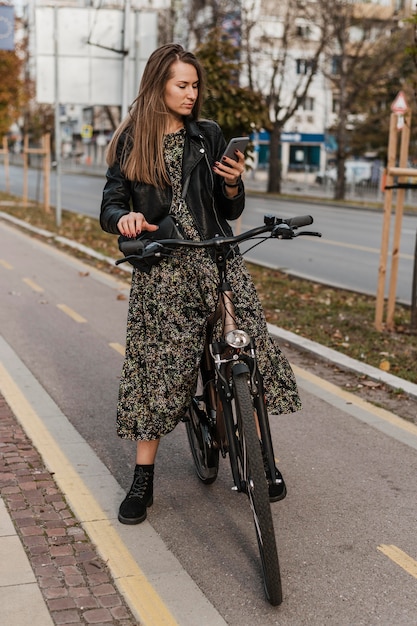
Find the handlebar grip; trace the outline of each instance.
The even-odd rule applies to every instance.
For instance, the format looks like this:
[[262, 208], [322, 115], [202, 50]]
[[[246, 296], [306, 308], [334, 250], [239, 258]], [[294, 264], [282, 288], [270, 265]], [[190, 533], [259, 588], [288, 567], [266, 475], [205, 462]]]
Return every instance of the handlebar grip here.
[[290, 227], [296, 227], [296, 228], [309, 225], [313, 223], [313, 217], [309, 215], [306, 215], [302, 216], [298, 216], [284, 220]]
[[127, 240], [120, 243], [119, 247], [121, 251], [125, 255], [133, 255], [138, 254], [143, 251], [145, 246], [145, 242], [141, 240], [137, 239], [133, 239], [131, 240]]

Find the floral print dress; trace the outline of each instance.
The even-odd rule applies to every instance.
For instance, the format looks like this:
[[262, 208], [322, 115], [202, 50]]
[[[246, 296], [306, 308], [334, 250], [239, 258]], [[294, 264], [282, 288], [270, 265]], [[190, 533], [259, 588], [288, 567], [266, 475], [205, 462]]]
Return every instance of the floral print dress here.
[[[136, 440], [154, 440], [172, 431], [184, 415], [193, 393], [204, 344], [206, 321], [216, 305], [217, 269], [207, 250], [199, 249], [175, 250], [171, 256], [152, 268], [149, 275], [133, 269], [127, 324], [126, 353], [121, 376], [117, 414], [117, 432], [121, 438]], [[241, 256], [237, 255], [228, 261], [228, 277], [235, 295], [235, 303], [238, 325], [255, 338], [260, 369], [264, 379], [266, 400], [269, 413], [287, 413], [299, 410], [301, 406], [293, 373], [287, 360], [269, 336], [263, 312], [254, 285]], [[188, 239], [200, 239], [191, 215], [181, 196], [182, 158], [185, 135], [183, 131], [165, 136], [165, 159], [173, 190], [171, 212], [180, 222]]]

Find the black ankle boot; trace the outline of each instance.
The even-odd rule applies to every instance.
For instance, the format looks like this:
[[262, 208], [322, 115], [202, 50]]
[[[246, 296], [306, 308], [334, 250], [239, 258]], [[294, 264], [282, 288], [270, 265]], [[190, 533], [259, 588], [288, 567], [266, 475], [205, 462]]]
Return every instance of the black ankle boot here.
[[121, 504], [119, 510], [118, 519], [121, 523], [133, 525], [143, 522], [147, 516], [147, 508], [153, 504], [153, 485], [154, 465], [136, 465], [134, 474], [134, 478], [130, 489], [126, 497]]

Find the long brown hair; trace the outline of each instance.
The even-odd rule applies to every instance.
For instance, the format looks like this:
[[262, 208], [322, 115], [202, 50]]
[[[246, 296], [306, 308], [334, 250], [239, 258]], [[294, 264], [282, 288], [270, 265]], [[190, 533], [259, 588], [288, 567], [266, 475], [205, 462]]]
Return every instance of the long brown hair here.
[[[198, 95], [193, 107], [190, 117], [198, 120], [202, 104], [204, 74], [202, 67], [193, 53], [184, 50], [181, 45], [172, 43], [161, 46], [151, 54], [145, 67], [141, 81], [138, 94], [131, 106], [128, 114], [116, 130], [109, 144], [107, 152], [107, 162], [111, 167], [119, 157], [122, 172], [130, 180], [134, 180], [161, 187], [170, 182], [165, 165], [163, 151], [163, 139], [168, 113], [164, 99], [165, 87], [167, 82], [172, 76], [172, 65], [179, 61], [193, 65], [197, 72], [199, 84]], [[121, 152], [117, 149], [120, 137], [125, 133], [125, 140]]]

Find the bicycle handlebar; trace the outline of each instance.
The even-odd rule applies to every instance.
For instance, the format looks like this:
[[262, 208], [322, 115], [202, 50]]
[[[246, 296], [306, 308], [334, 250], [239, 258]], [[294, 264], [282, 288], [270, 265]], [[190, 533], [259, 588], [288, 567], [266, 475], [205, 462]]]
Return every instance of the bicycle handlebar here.
[[320, 232], [303, 231], [298, 233], [294, 232], [300, 227], [309, 225], [313, 223], [313, 217], [309, 215], [299, 216], [286, 219], [279, 218], [273, 215], [264, 215], [264, 225], [234, 236], [220, 236], [206, 240], [198, 241], [183, 239], [164, 239], [158, 240], [134, 239], [121, 243], [120, 248], [126, 258], [116, 260], [116, 265], [135, 259], [143, 259], [163, 254], [166, 248], [171, 249], [182, 247], [210, 248], [220, 248], [226, 245], [236, 245], [265, 233], [272, 233], [264, 239], [272, 238], [287, 239], [292, 239], [298, 236], [303, 235], [315, 236], [322, 237]]

